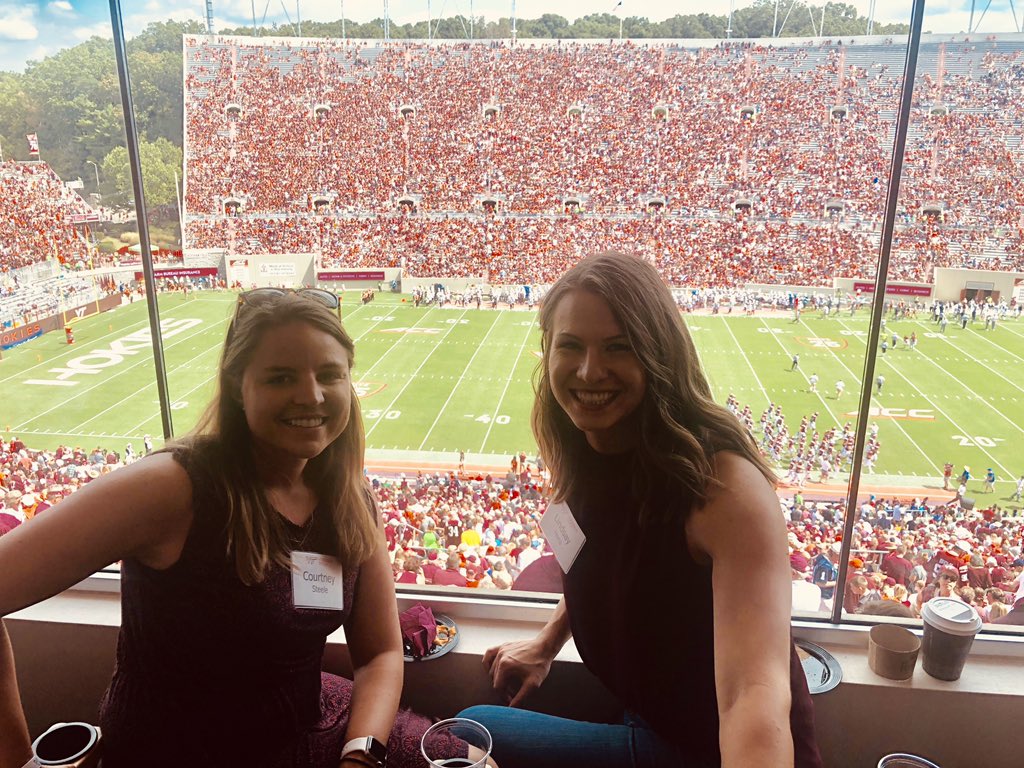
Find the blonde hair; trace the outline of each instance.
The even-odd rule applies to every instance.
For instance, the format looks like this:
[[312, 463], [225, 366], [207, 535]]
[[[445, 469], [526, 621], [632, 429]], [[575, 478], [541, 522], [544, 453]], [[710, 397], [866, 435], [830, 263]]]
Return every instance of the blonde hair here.
[[998, 618], [1001, 618], [1010, 612], [1010, 607], [1002, 602], [995, 602], [990, 605], [988, 609], [987, 615], [990, 622]]
[[[218, 369], [217, 390], [196, 427], [176, 445], [194, 450], [198, 464], [208, 470], [216, 493], [225, 500], [227, 508], [227, 553], [234, 558], [237, 575], [247, 586], [261, 581], [272, 564], [290, 568], [291, 537], [283, 516], [276, 512], [267, 498], [255, 464], [249, 427], [241, 403], [241, 379], [266, 331], [294, 323], [305, 324], [334, 338], [346, 349], [350, 367], [354, 361], [354, 345], [335, 314], [317, 299], [289, 293], [274, 299], [246, 305], [242, 298], [229, 326]], [[336, 538], [336, 555], [343, 565], [351, 567], [364, 562], [376, 548], [379, 532], [379, 515], [363, 470], [365, 440], [358, 397], [353, 386], [347, 428], [303, 469], [303, 480], [315, 491], [319, 509], [327, 509]]]
[[673, 298], [655, 268], [635, 255], [609, 251], [590, 255], [564, 274], [545, 295], [539, 318], [542, 335], [542, 357], [534, 376], [535, 399], [531, 419], [540, 452], [550, 471], [550, 489], [555, 501], [571, 497], [586, 480], [580, 466], [588, 450], [586, 439], [555, 399], [549, 379], [553, 316], [558, 305], [570, 292], [580, 290], [595, 294], [606, 302], [625, 334], [646, 375], [646, 392], [638, 409], [639, 439], [632, 473], [633, 493], [640, 503], [639, 518], [644, 523], [671, 511], [653, 508], [653, 484], [657, 476], [670, 477], [677, 496], [682, 500], [684, 515], [707, 502], [710, 486], [716, 486], [713, 455], [720, 450], [734, 450], [754, 465], [774, 488], [777, 479], [750, 435], [731, 412], [714, 401], [694, 345]]

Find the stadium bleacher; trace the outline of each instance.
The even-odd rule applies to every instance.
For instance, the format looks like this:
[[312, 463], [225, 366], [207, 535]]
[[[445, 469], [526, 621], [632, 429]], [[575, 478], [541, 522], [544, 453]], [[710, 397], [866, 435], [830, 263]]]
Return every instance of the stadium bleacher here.
[[[749, 282], [822, 285], [837, 275], [873, 276], [905, 47], [877, 39], [780, 46], [722, 43], [715, 47], [687, 48], [675, 43], [527, 45], [342, 43], [329, 40], [254, 41], [248, 38], [186, 38], [186, 241], [192, 247], [226, 247], [236, 253], [316, 251], [326, 266], [398, 266], [417, 277], [484, 276], [494, 282], [546, 282], [594, 248], [624, 247], [649, 253], [670, 281], [702, 285], [721, 275], [728, 286]], [[962, 265], [1014, 270], [1022, 266], [1019, 176], [1024, 109], [1010, 95], [1024, 77], [1024, 48], [1018, 40], [926, 44], [922, 47], [891, 278], [928, 281], [933, 267]], [[241, 204], [231, 217], [224, 216], [225, 200]], [[323, 196], [330, 206], [314, 212], [314, 199]], [[566, 215], [566, 200], [579, 202], [579, 211]], [[935, 216], [922, 215], [926, 205], [939, 207]], [[834, 107], [846, 109], [842, 119], [832, 119]]]

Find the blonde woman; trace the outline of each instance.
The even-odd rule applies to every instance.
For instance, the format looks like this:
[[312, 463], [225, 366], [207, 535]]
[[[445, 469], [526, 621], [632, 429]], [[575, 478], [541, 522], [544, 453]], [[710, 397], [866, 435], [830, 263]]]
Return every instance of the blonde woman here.
[[[0, 539], [0, 617], [49, 597], [115, 560], [122, 560], [122, 621], [114, 677], [101, 706], [105, 768], [228, 765], [318, 768], [423, 764], [416, 747], [428, 720], [397, 712], [404, 665], [391, 570], [377, 512], [362, 473], [364, 437], [358, 400], [352, 383], [353, 343], [340, 324], [338, 298], [327, 291], [259, 289], [241, 294], [223, 346], [216, 395], [195, 432], [186, 439], [90, 483], [36, 521]], [[8, 639], [0, 630], [0, 768], [20, 766], [29, 758], [29, 740], [17, 701]], [[320, 672], [326, 636], [344, 625], [354, 670], [353, 681]], [[465, 743], [445, 744], [452, 757], [467, 755]]]

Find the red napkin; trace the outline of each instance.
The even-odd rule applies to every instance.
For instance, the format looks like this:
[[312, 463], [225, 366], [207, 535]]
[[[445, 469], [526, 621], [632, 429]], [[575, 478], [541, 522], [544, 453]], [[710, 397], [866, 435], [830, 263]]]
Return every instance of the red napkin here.
[[433, 649], [436, 637], [437, 625], [433, 614], [430, 608], [420, 604], [416, 604], [400, 614], [400, 624], [404, 648], [407, 653], [415, 658], [421, 658], [429, 653]]

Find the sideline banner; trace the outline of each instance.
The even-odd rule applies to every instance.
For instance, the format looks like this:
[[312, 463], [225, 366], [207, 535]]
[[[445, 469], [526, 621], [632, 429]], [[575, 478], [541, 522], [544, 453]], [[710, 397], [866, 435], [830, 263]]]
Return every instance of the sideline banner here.
[[33, 339], [40, 337], [44, 333], [41, 323], [32, 323], [12, 328], [4, 328], [0, 334], [0, 349], [5, 350], [9, 349]]
[[331, 281], [358, 281], [362, 280], [367, 281], [385, 281], [385, 272], [382, 270], [337, 270], [335, 271], [328, 271], [318, 272], [316, 276], [318, 281], [328, 282]]
[[[154, 275], [155, 279], [166, 278], [195, 277], [217, 276], [220, 270], [216, 267], [185, 267], [181, 268], [176, 268], [154, 269]], [[141, 281], [144, 277], [143, 271], [135, 271], [135, 279]]]
[[[886, 295], [893, 295], [916, 296], [931, 297], [933, 289], [931, 285], [888, 283], [885, 290]], [[875, 284], [872, 282], [854, 282], [853, 287], [853, 292], [874, 293]]]

